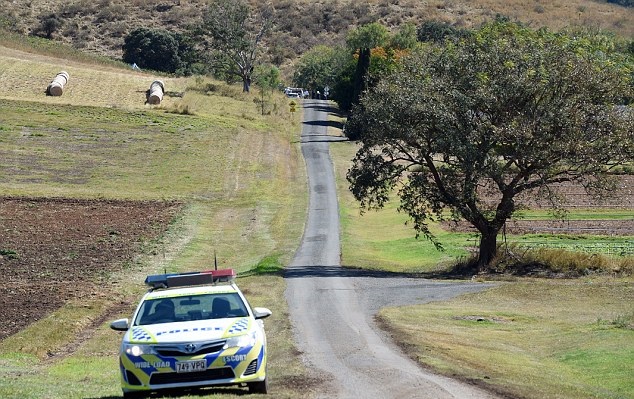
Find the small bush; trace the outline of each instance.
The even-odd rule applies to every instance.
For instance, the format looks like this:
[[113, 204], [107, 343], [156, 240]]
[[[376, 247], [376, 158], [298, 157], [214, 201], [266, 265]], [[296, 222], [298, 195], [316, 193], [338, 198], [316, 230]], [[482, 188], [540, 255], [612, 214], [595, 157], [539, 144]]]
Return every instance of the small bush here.
[[495, 270], [518, 275], [542, 275], [546, 277], [578, 277], [593, 274], [607, 274], [632, 275], [634, 271], [634, 256], [616, 258], [600, 254], [594, 254], [557, 248], [541, 248], [528, 250], [516, 247], [500, 251], [501, 255], [495, 261]]
[[14, 251], [12, 250], [0, 249], [0, 258], [13, 259], [18, 259], [18, 254]]
[[35, 34], [48, 38], [46, 39], [51, 39], [54, 33], [55, 33], [63, 26], [63, 21], [61, 17], [54, 13], [49, 14], [41, 15], [39, 20], [40, 22], [39, 26], [34, 30]]
[[499, 246], [498, 254], [485, 271], [478, 270], [477, 263], [477, 256], [461, 260], [448, 271], [449, 275], [464, 276], [471, 276], [481, 272], [495, 274], [552, 278], [572, 278], [590, 275], [610, 275], [629, 276], [634, 275], [634, 256], [620, 257], [612, 257], [605, 255], [588, 253], [555, 248], [548, 248], [528, 249], [513, 245], [506, 247]]

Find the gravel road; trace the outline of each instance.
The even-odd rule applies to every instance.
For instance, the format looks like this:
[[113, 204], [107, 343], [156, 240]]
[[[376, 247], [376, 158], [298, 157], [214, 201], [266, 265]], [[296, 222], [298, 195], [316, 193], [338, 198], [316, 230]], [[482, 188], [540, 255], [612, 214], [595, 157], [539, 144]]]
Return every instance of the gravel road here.
[[485, 289], [488, 285], [476, 283], [454, 283], [404, 277], [393, 274], [351, 270], [340, 267], [339, 218], [333, 168], [329, 152], [329, 142], [342, 139], [327, 135], [328, 102], [317, 100], [303, 100], [304, 120], [302, 134], [302, 152], [306, 162], [310, 192], [309, 207], [303, 239], [286, 274], [287, 282], [286, 294], [297, 343], [308, 366], [325, 381], [316, 397], [323, 398], [479, 398], [497, 397], [470, 385], [430, 373], [411, 360], [391, 342], [373, 321], [373, 317], [381, 307], [445, 300], [464, 293]]

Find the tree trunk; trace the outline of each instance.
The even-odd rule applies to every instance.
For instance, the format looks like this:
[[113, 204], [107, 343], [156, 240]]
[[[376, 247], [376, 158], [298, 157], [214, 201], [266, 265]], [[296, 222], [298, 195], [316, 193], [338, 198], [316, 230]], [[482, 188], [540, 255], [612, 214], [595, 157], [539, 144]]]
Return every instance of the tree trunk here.
[[367, 77], [370, 65], [370, 60], [371, 52], [369, 48], [363, 48], [359, 50], [359, 58], [358, 60], [354, 78], [353, 96], [352, 103], [357, 104], [361, 95], [367, 88]]
[[485, 270], [486, 268], [494, 258], [497, 253], [497, 236], [500, 229], [489, 229], [486, 231], [481, 233], [481, 237], [479, 249], [478, 266], [478, 270], [481, 271]]

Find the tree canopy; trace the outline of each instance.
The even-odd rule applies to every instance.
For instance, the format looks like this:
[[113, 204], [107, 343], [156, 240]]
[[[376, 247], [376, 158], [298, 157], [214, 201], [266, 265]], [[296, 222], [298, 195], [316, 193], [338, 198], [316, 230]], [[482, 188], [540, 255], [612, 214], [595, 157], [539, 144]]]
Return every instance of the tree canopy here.
[[304, 53], [295, 67], [293, 81], [297, 86], [318, 90], [327, 86], [331, 89], [329, 98], [337, 102], [341, 110], [348, 111], [354, 103], [358, 102], [359, 95], [382, 77], [395, 69], [400, 59], [418, 45], [415, 24], [405, 24], [393, 35], [388, 32], [387, 28], [378, 22], [360, 26], [348, 32], [346, 47], [331, 47], [323, 45], [319, 45]]
[[123, 48], [123, 61], [129, 63], [135, 63], [141, 68], [174, 73], [181, 66], [180, 49], [181, 48], [177, 36], [167, 31], [145, 28], [137, 28], [125, 37]]
[[203, 21], [199, 27], [199, 34], [208, 39], [207, 46], [211, 51], [209, 58], [219, 72], [228, 77], [234, 76], [242, 80], [244, 92], [249, 92], [251, 80], [258, 54], [259, 45], [270, 24], [270, 10], [264, 10], [258, 14], [252, 11], [248, 3], [244, 0], [212, 0], [203, 17]]
[[481, 235], [478, 267], [485, 268], [496, 255], [497, 236], [504, 224], [518, 210], [517, 195], [528, 192], [540, 192], [550, 196], [552, 186], [562, 182], [575, 181], [597, 190], [609, 189], [607, 182], [611, 167], [634, 160], [634, 136], [632, 107], [618, 105], [623, 98], [631, 97], [632, 61], [612, 52], [609, 40], [595, 36], [551, 32], [545, 29], [534, 31], [516, 24], [496, 22], [484, 26], [470, 35], [419, 51], [407, 59], [400, 70], [383, 79], [363, 96], [348, 120], [347, 129], [358, 132], [361, 146], [347, 175], [351, 190], [363, 210], [381, 208], [395, 191], [400, 198], [400, 209], [409, 215], [417, 235], [422, 234], [441, 247], [429, 228], [429, 221], [445, 219], [448, 210], [452, 218], [468, 220]]
[[383, 46], [389, 41], [389, 32], [387, 28], [378, 22], [363, 25], [349, 32], [346, 39], [347, 46], [354, 51], [361, 49], [371, 49], [377, 47]]
[[349, 56], [344, 50], [323, 45], [319, 45], [309, 50], [303, 54], [294, 69], [293, 82], [299, 87], [316, 90], [321, 90], [326, 86], [334, 87], [340, 72]]

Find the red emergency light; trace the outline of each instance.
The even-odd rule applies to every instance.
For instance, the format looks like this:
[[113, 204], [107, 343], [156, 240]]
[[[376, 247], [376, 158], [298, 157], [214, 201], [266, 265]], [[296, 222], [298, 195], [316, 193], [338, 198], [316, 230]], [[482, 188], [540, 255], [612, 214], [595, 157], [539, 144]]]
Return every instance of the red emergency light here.
[[200, 285], [208, 285], [223, 282], [230, 282], [234, 280], [236, 276], [236, 273], [234, 269], [222, 269], [220, 270], [212, 270], [196, 272], [148, 275], [145, 280], [145, 284], [149, 286], [153, 289], [178, 287]]

